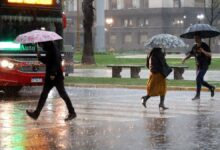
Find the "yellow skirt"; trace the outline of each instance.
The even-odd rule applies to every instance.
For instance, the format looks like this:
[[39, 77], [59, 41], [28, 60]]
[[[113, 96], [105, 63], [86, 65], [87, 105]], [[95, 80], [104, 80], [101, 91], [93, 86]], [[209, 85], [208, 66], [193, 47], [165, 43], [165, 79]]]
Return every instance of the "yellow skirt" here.
[[166, 92], [167, 88], [166, 90], [166, 78], [164, 78], [164, 76], [162, 74], [158, 73], [150, 73], [149, 80], [148, 78], [147, 85], [147, 94], [150, 96], [165, 96]]

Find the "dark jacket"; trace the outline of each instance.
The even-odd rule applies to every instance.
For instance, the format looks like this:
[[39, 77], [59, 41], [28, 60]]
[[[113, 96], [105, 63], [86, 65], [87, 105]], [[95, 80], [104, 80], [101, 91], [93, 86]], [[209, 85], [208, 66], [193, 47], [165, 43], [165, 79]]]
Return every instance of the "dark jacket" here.
[[46, 56], [44, 57], [40, 57], [39, 60], [40, 61], [46, 65], [46, 75], [45, 79], [48, 80], [50, 80], [50, 76], [55, 76], [55, 80], [58, 79], [64, 79], [62, 68], [61, 61], [62, 63], [62, 59], [60, 51], [56, 48], [52, 42], [44, 42], [43, 45], [43, 49], [46, 53]]
[[164, 70], [164, 67], [168, 66], [167, 65], [165, 58], [165, 56], [161, 49], [159, 48], [154, 48], [150, 53], [148, 57], [147, 58], [147, 66], [149, 70], [153, 73], [157, 73], [158, 72], [162, 74], [163, 74]]
[[148, 57], [147, 58], [147, 67], [151, 72], [155, 73], [157, 72], [161, 72], [161, 70], [163, 63], [167, 62], [166, 61], [164, 57], [164, 53], [162, 52], [160, 48], [154, 48], [150, 53]]
[[206, 68], [210, 65], [211, 61], [211, 58], [202, 53], [197, 51], [198, 48], [202, 47], [200, 48], [202, 48], [207, 52], [211, 52], [209, 47], [206, 43], [202, 42], [200, 47], [199, 47], [195, 44], [192, 48], [192, 51], [191, 49], [190, 54], [194, 56], [196, 61], [196, 63], [199, 69], [200, 68]]

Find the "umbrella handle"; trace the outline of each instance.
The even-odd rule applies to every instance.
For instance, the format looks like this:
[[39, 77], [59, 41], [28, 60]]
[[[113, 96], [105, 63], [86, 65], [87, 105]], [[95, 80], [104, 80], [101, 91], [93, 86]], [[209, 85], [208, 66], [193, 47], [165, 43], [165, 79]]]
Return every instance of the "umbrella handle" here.
[[37, 58], [40, 58], [41, 57], [40, 52], [39, 50], [38, 52], [38, 47], [37, 45], [35, 51], [37, 55]]

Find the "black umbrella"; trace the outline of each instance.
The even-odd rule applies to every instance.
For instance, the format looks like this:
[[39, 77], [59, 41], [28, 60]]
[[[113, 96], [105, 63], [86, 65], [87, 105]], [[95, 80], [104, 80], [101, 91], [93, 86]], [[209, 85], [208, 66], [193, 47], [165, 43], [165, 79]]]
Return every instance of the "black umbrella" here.
[[194, 37], [194, 35], [199, 34], [201, 38], [209, 38], [214, 37], [219, 35], [220, 33], [218, 29], [214, 27], [209, 25], [210, 24], [196, 24], [192, 25], [186, 29], [184, 33], [180, 35], [180, 37], [189, 39], [193, 39]]

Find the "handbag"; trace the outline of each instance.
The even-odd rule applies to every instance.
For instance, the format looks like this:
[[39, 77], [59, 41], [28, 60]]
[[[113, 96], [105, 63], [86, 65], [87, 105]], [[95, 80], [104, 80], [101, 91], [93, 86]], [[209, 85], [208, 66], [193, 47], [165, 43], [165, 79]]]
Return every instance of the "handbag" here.
[[172, 72], [172, 68], [166, 63], [165, 63], [162, 69], [162, 74], [165, 78], [166, 77]]

